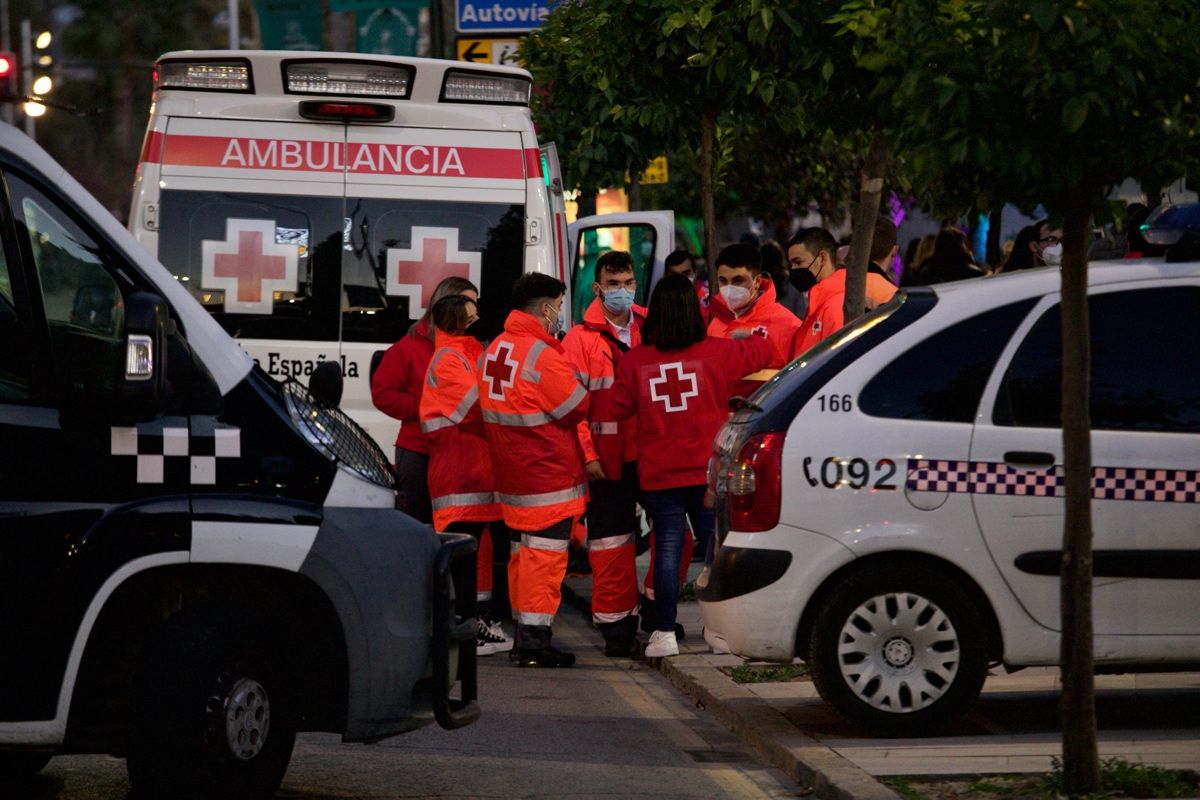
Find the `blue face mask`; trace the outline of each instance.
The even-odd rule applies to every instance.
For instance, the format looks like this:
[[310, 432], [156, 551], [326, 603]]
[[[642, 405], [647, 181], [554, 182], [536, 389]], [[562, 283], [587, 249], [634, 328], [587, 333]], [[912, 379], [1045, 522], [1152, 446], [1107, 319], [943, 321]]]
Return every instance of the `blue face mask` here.
[[622, 314], [629, 310], [632, 306], [634, 301], [634, 294], [633, 290], [625, 288], [618, 288], [606, 291], [602, 293], [602, 301], [604, 306], [610, 313], [617, 314]]

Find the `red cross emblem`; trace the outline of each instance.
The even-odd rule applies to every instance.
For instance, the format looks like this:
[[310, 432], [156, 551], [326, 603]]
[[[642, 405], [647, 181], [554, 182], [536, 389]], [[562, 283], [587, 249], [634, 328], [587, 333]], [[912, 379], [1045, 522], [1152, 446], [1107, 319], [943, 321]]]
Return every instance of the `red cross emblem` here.
[[201, 288], [225, 291], [224, 310], [228, 313], [272, 313], [274, 292], [295, 292], [297, 287], [298, 246], [276, 243], [276, 225], [274, 220], [230, 218], [226, 220], [226, 240], [202, 240]]
[[689, 398], [699, 396], [696, 374], [683, 372], [683, 362], [672, 362], [660, 365], [659, 375], [649, 381], [651, 399], [656, 402], [662, 402], [666, 412], [686, 411]]
[[759, 325], [751, 330], [751, 335], [757, 336], [766, 339], [769, 333], [768, 328], [764, 325]]
[[484, 381], [488, 384], [488, 396], [495, 400], [504, 400], [506, 389], [514, 386], [518, 363], [511, 358], [514, 345], [510, 342], [505, 341], [499, 343], [494, 351], [487, 354], [482, 372]]
[[468, 279], [478, 288], [481, 283], [481, 254], [477, 252], [464, 252], [459, 250], [459, 232], [457, 228], [426, 227], [416, 226], [412, 230], [412, 247], [406, 250], [388, 249], [386, 259], [386, 291], [388, 295], [409, 297], [409, 317], [416, 318], [425, 313], [434, 290], [441, 281], [448, 277], [456, 276]]

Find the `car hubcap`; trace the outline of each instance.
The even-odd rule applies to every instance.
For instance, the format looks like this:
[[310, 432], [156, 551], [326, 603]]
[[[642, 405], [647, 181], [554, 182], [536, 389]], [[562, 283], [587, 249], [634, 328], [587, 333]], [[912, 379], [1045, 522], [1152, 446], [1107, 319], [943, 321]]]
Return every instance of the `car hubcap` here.
[[876, 709], [896, 713], [908, 713], [925, 708], [937, 701], [952, 685], [958, 670], [960, 654], [957, 634], [948, 616], [936, 605], [920, 595], [898, 592], [875, 596], [858, 606], [848, 617], [840, 633], [837, 652], [840, 671], [847, 684], [859, 699]]
[[243, 677], [235, 680], [223, 698], [210, 698], [210, 709], [214, 704], [223, 710], [225, 741], [231, 754], [241, 760], [251, 760], [260, 754], [266, 742], [270, 725], [270, 703], [264, 688], [255, 680]]

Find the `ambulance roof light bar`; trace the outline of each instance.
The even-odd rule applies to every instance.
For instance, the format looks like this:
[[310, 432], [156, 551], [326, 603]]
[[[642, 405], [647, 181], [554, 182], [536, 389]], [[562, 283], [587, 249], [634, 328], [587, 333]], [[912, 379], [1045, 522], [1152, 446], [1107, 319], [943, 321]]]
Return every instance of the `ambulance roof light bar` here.
[[410, 66], [375, 62], [323, 60], [293, 60], [284, 62], [283, 67], [285, 92], [293, 94], [400, 99], [407, 99], [411, 91], [413, 70]]
[[529, 105], [532, 82], [526, 77], [514, 75], [505, 75], [457, 69], [450, 69], [445, 72], [440, 99], [443, 102], [508, 105]]
[[155, 89], [188, 89], [192, 90], [251, 93], [253, 88], [249, 61], [244, 59], [202, 60], [171, 59], [161, 61], [157, 64], [155, 72]]

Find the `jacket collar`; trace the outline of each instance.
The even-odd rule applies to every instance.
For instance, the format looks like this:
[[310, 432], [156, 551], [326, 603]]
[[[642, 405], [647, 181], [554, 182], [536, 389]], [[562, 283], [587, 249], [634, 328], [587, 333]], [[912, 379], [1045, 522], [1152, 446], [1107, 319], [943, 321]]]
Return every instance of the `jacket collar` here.
[[845, 290], [846, 269], [838, 268], [830, 275], [813, 286], [809, 291], [810, 307], [817, 305], [827, 297]]
[[731, 323], [735, 321], [752, 317], [761, 309], [776, 303], [777, 299], [773, 281], [766, 272], [760, 274], [759, 281], [761, 292], [752, 305], [739, 316], [734, 314], [719, 291], [712, 293], [710, 304], [710, 314], [726, 323]]
[[519, 336], [523, 336], [536, 338], [560, 350], [562, 344], [555, 338], [549, 335], [541, 323], [535, 317], [521, 310], [512, 310], [504, 323], [504, 332]]
[[444, 348], [450, 348], [463, 353], [471, 358], [475, 358], [482, 353], [483, 349], [481, 343], [471, 335], [454, 335], [446, 333], [440, 330], [436, 330], [435, 347], [439, 349]]
[[[602, 331], [610, 328], [610, 324], [604, 312], [602, 301], [597, 296], [592, 302], [585, 312], [583, 319], [584, 326], [592, 330]], [[631, 309], [631, 322], [635, 327], [640, 329], [643, 325], [646, 313], [646, 308], [634, 304]]]

